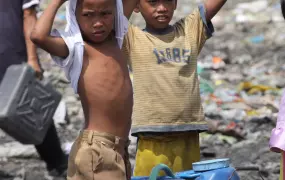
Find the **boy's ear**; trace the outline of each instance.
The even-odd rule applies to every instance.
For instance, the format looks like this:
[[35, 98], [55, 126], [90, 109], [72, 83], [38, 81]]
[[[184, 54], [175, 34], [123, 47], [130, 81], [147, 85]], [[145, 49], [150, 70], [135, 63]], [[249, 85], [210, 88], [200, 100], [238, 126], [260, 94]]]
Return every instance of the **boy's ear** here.
[[139, 3], [138, 1], [134, 10], [135, 13], [140, 13], [139, 4]]
[[177, 1], [179, 0], [175, 0], [175, 11], [177, 7]]

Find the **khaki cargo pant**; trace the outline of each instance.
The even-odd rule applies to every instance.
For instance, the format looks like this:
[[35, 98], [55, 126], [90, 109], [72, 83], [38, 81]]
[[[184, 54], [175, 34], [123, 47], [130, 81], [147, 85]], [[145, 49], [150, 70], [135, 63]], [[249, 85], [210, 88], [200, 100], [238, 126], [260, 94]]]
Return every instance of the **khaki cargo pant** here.
[[105, 133], [101, 133], [93, 131], [87, 130], [83, 130], [77, 138], [72, 147], [69, 157], [67, 177], [67, 180], [131, 180], [131, 165], [130, 165], [128, 152], [129, 140], [124, 140], [116, 136]]

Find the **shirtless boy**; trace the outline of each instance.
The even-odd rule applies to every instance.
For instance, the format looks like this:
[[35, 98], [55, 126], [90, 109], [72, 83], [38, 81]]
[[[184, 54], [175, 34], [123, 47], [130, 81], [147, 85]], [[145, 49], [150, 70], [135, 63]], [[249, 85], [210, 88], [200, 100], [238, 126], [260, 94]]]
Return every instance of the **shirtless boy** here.
[[[36, 24], [31, 36], [32, 41], [40, 47], [52, 55], [53, 59], [58, 64], [68, 73], [75, 92], [79, 94], [83, 108], [85, 119], [85, 126], [73, 145], [69, 159], [67, 180], [95, 180], [130, 179], [130, 167], [128, 157], [127, 148], [129, 143], [128, 138], [131, 122], [133, 99], [132, 87], [126, 61], [123, 57], [115, 36], [114, 24], [116, 16], [116, 0], [78, 0], [76, 6], [75, 15], [84, 43], [77, 43], [75, 39], [65, 32], [61, 33], [57, 32], [55, 36], [51, 35], [51, 29], [56, 13], [65, 0], [52, 0]], [[83, 48], [84, 54], [80, 64], [79, 48]]]

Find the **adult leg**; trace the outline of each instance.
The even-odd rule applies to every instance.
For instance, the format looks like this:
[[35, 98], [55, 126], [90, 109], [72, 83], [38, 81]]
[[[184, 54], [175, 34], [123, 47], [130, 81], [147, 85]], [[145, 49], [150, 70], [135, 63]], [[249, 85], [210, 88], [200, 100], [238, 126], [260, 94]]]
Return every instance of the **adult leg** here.
[[61, 146], [54, 123], [52, 122], [42, 143], [38, 145], [35, 146], [35, 147], [41, 158], [46, 163], [48, 171], [50, 171], [52, 175], [59, 176], [63, 175], [64, 177], [67, 167], [67, 162], [68, 158], [61, 148]]

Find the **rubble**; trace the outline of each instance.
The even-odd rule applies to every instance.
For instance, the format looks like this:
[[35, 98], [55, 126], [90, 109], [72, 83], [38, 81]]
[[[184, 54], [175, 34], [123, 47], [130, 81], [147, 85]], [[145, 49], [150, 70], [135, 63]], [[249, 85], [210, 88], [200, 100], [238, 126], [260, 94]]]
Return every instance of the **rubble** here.
[[[200, 83], [201, 97], [207, 121], [209, 125], [209, 131], [200, 135], [201, 147], [201, 159], [208, 159], [230, 157], [233, 167], [245, 167], [252, 166], [257, 167], [264, 179], [274, 180], [279, 178], [280, 155], [269, 151], [268, 143], [271, 131], [275, 126], [281, 95], [285, 88], [285, 42], [285, 22], [282, 18], [279, 0], [258, 0], [254, 1], [244, 0], [228, 1], [225, 7], [213, 20], [216, 31], [213, 37], [207, 41], [199, 57], [198, 68]], [[20, 145], [11, 138], [0, 131], [0, 179], [7, 180], [18, 178], [28, 180], [41, 179], [62, 180], [47, 176], [44, 164], [38, 157], [33, 147]], [[69, 120], [63, 120], [64, 110], [58, 114], [57, 127], [65, 152], [69, 151], [72, 144], [83, 124], [83, 114], [78, 96], [74, 94], [62, 71], [53, 63], [45, 52], [39, 50], [41, 61], [45, 71], [45, 75], [59, 91], [63, 94]], [[192, 1], [180, 0], [173, 22], [177, 20], [193, 10], [201, 0]], [[243, 180], [256, 180], [261, 179], [257, 171], [237, 171]], [[132, 142], [129, 149], [132, 165], [134, 161], [136, 146], [136, 138], [131, 137]], [[58, 14], [56, 26], [63, 27], [65, 14], [63, 7]], [[131, 17], [132, 22], [140, 27], [144, 26], [143, 19], [136, 14]], [[21, 150], [29, 149], [26, 155], [20, 155]], [[48, 0], [44, 0], [41, 7], [44, 8]], [[19, 155], [11, 155], [12, 151]]]

